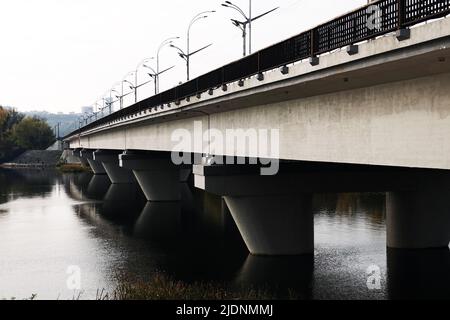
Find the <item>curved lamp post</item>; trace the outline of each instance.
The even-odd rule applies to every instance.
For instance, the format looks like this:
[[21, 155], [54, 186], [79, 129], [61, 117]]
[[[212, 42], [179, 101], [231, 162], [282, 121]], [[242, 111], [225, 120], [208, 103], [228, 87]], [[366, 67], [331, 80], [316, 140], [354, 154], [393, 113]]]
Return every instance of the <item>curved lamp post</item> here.
[[239, 28], [240, 28], [243, 34], [243, 55], [246, 56], [247, 54], [246, 44], [247, 42], [247, 25], [249, 28], [249, 54], [253, 53], [252, 52], [252, 22], [278, 9], [280, 7], [277, 7], [253, 18], [252, 17], [252, 0], [249, 0], [249, 15], [247, 16], [244, 11], [244, 10], [230, 1], [226, 1], [220, 5], [224, 7], [232, 9], [240, 13], [244, 19], [244, 21], [239, 21], [231, 18], [232, 24]]
[[208, 14], [211, 14], [217, 12], [213, 10], [211, 11], [204, 11], [199, 13], [195, 16], [194, 17], [189, 24], [187, 32], [187, 49], [185, 53], [181, 48], [180, 48], [172, 44], [169, 45], [179, 51], [179, 56], [186, 61], [187, 71], [187, 81], [191, 80], [190, 79], [190, 58], [195, 54], [207, 48], [213, 44], [210, 44], [197, 50], [193, 52], [190, 51], [190, 32], [193, 25], [200, 20], [207, 18], [208, 18]]
[[121, 82], [121, 88], [120, 105], [120, 109], [124, 108], [123, 107], [123, 97], [125, 96], [124, 93], [124, 83], [126, 83], [127, 82], [133, 84], [127, 80], [128, 77], [132, 75], [134, 75], [135, 71], [131, 71], [125, 76]]
[[147, 58], [142, 60], [136, 67], [135, 74], [135, 82], [133, 86], [133, 87], [135, 91], [135, 103], [139, 102], [138, 101], [138, 88], [145, 84], [139, 85], [138, 82], [138, 75], [139, 69], [143, 66], [148, 62], [154, 59], [152, 56], [151, 58]]
[[170, 37], [162, 42], [158, 48], [156, 57], [157, 61], [157, 67], [155, 75], [156, 89], [156, 94], [159, 93], [159, 75], [163, 72], [160, 72], [160, 61], [159, 56], [160, 52], [164, 47], [173, 43], [173, 40], [179, 39], [179, 37]]
[[[109, 92], [110, 99], [109, 108], [109, 114], [113, 113], [112, 112], [112, 108], [114, 103], [118, 101], [120, 101], [121, 97], [120, 93], [114, 88], [120, 83], [118, 83], [114, 86], [113, 86]], [[112, 96], [113, 92], [117, 100], [115, 101], [114, 102]]]
[[155, 69], [150, 66], [146, 64], [142, 65], [142, 67], [144, 67], [150, 70], [151, 72], [147, 74], [154, 80], [155, 86], [155, 96], [158, 92], [157, 84], [157, 80], [155, 79], [159, 78], [160, 75], [174, 68], [176, 66], [172, 66], [159, 72], [159, 74]]

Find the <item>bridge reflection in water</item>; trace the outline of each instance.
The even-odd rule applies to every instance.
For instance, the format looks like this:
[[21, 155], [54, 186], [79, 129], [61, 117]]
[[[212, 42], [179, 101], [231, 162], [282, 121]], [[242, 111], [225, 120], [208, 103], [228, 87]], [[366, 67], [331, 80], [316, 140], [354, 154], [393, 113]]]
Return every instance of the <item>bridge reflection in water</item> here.
[[[63, 243], [71, 260], [83, 259], [81, 250], [94, 250], [99, 266], [88, 271], [102, 274], [89, 276], [83, 285], [87, 287], [86, 292], [95, 292], [99, 285], [99, 278], [107, 278], [114, 283], [113, 274], [119, 270], [144, 278], [157, 270], [163, 271], [177, 279], [188, 281], [216, 281], [220, 283], [230, 283], [236, 287], [263, 287], [281, 298], [324, 299], [330, 298], [349, 299], [450, 298], [450, 250], [386, 250], [384, 194], [329, 194], [316, 196], [314, 201], [315, 223], [315, 255], [294, 257], [269, 257], [249, 255], [229, 213], [220, 198], [205, 193], [185, 183], [182, 189], [182, 202], [147, 202], [136, 185], [111, 185], [106, 176], [93, 176], [89, 174], [60, 175], [56, 173], [0, 171], [0, 229], [8, 226], [7, 217], [18, 213], [15, 202], [38, 197], [54, 201], [55, 197], [63, 198], [69, 196], [76, 202], [66, 202], [84, 227], [88, 227], [90, 238], [78, 239], [80, 248], [73, 252], [69, 249], [77, 245], [71, 241], [69, 248], [65, 239], [53, 239]], [[367, 285], [367, 268], [373, 264], [380, 268], [381, 290], [368, 290]], [[30, 250], [37, 244], [34, 238], [28, 244], [26, 239], [20, 243]], [[35, 262], [26, 264], [26, 257], [21, 257], [21, 265], [31, 269], [36, 268]], [[8, 270], [0, 270], [7, 278]], [[52, 232], [48, 230], [36, 230], [41, 233]], [[37, 288], [29, 288], [29, 292], [36, 292]], [[71, 211], [60, 210], [64, 215]], [[28, 219], [23, 212], [21, 219]], [[52, 269], [51, 264], [44, 267]]]

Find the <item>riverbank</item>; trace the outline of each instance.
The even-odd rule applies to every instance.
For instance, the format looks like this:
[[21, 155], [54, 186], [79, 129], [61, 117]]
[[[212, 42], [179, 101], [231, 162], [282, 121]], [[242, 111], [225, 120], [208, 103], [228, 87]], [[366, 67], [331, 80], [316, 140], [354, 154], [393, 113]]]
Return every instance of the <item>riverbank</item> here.
[[91, 172], [90, 168], [84, 167], [81, 163], [76, 161], [76, 159], [72, 159], [69, 153], [65, 151], [55, 150], [32, 150], [23, 152], [8, 162], [0, 163], [0, 168], [13, 169], [43, 169], [54, 168], [63, 173], [72, 173]]
[[10, 161], [5, 163], [0, 164], [1, 167], [6, 168], [43, 168], [56, 167], [60, 161], [62, 153], [62, 151], [56, 150], [30, 150], [22, 153]]

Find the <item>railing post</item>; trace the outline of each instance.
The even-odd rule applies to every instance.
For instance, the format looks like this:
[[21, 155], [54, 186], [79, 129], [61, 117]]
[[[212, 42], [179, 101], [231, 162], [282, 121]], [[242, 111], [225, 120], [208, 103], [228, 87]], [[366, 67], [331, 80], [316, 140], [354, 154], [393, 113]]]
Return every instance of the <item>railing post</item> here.
[[315, 29], [311, 29], [310, 42], [310, 47], [311, 45], [310, 52], [311, 50], [310, 55], [311, 58], [315, 56]]
[[261, 71], [260, 62], [260, 53], [258, 50], [257, 55], [257, 72], [259, 73]]
[[222, 86], [225, 82], [225, 67], [222, 67], [221, 70], [222, 71], [221, 74], [221, 79], [222, 77], [221, 82], [222, 82], [221, 84]]
[[311, 55], [309, 59], [309, 63], [313, 66], [317, 66], [319, 63], [319, 57], [316, 56], [316, 53], [318, 53], [318, 47], [317, 49], [318, 40], [316, 34], [315, 36], [316, 30], [317, 29], [312, 29], [311, 32]]
[[406, 40], [410, 38], [410, 29], [406, 28], [406, 0], [397, 0], [398, 19], [398, 23], [396, 35], [397, 40], [402, 41]]
[[402, 29], [404, 27], [406, 19], [405, 0], [397, 0], [398, 19], [398, 29]]

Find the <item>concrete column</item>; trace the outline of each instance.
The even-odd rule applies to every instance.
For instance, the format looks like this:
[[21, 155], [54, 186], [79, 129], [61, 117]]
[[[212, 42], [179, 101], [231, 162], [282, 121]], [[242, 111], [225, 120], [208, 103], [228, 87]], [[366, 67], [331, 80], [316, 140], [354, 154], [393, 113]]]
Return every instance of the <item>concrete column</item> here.
[[[158, 155], [135, 154], [127, 152], [119, 156], [121, 167], [132, 170], [138, 183], [143, 191], [148, 201], [180, 201], [181, 199], [180, 171], [183, 167], [174, 165], [169, 157]], [[183, 172], [183, 177], [185, 177], [184, 170]]]
[[80, 151], [80, 157], [87, 160], [88, 163], [95, 175], [96, 174], [106, 174], [106, 172], [103, 166], [100, 162], [94, 160], [93, 155], [93, 150], [84, 149]]
[[314, 236], [312, 207], [312, 195], [308, 194], [302, 194], [300, 195], [285, 195], [245, 196], [241, 197], [233, 196], [226, 196], [225, 200], [240, 232], [250, 252], [255, 255], [289, 255], [312, 254], [314, 249]]
[[449, 246], [450, 238], [450, 192], [443, 188], [428, 188], [423, 190], [390, 192], [387, 194], [386, 205], [387, 246], [390, 248], [416, 249], [435, 248], [444, 248]]
[[314, 249], [314, 236], [312, 206], [312, 194], [301, 190], [300, 186], [304, 181], [296, 178], [295, 173], [279, 174], [275, 176], [262, 176], [258, 167], [252, 166], [214, 166], [194, 165], [195, 186], [208, 192], [223, 196], [244, 241], [251, 254], [256, 255], [293, 255], [312, 254]]
[[136, 181], [132, 171], [128, 169], [123, 168], [119, 166], [119, 152], [112, 152], [100, 150], [94, 151], [94, 159], [102, 164], [104, 168], [106, 173], [113, 184], [128, 184], [135, 183]]

